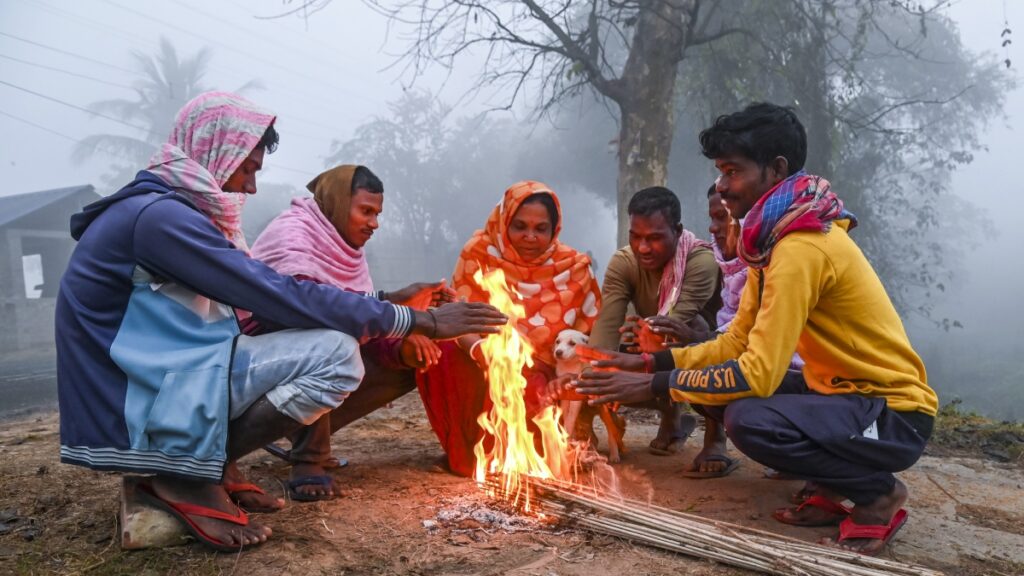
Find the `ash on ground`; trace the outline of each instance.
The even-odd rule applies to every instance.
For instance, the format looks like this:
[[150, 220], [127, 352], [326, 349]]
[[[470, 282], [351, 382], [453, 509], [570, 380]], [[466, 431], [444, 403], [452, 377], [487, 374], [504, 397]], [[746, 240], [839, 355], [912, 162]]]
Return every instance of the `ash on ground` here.
[[463, 496], [446, 501], [443, 506], [436, 514], [435, 518], [423, 520], [422, 525], [431, 533], [445, 527], [455, 533], [481, 530], [490, 533], [494, 531], [515, 532], [548, 531], [555, 525], [554, 519], [519, 513], [512, 507], [504, 503], [489, 501], [482, 495], [478, 497]]

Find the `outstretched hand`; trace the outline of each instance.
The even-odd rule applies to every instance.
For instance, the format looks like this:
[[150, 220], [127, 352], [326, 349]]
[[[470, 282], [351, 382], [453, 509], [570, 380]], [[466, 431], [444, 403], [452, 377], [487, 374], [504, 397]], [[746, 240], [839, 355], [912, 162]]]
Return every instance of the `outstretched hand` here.
[[614, 402], [629, 404], [644, 402], [655, 398], [651, 387], [653, 375], [618, 371], [598, 371], [588, 370], [581, 374], [575, 388], [576, 393], [591, 397], [587, 400], [590, 405], [599, 405]]
[[[654, 328], [650, 322], [651, 319], [640, 319], [637, 323], [638, 328], [635, 346], [630, 347], [629, 352], [640, 353], [653, 353], [663, 350], [667, 347], [666, 343], [667, 339], [665, 334], [659, 330]], [[663, 317], [654, 317], [657, 318], [665, 318]]]
[[568, 401], [587, 400], [587, 398], [576, 391], [575, 386], [575, 375], [565, 374], [549, 381], [541, 396], [541, 401], [543, 405], [551, 405], [563, 400]]
[[441, 349], [431, 340], [425, 336], [417, 334], [412, 334], [403, 339], [400, 349], [400, 355], [403, 363], [408, 366], [423, 371], [427, 370], [438, 363], [441, 355]]
[[508, 317], [489, 304], [479, 303], [453, 302], [441, 306], [428, 312], [420, 311], [415, 311], [415, 325], [414, 332], [439, 340], [445, 340], [468, 334], [490, 334], [499, 333], [500, 327], [508, 323]]
[[607, 351], [584, 344], [579, 344], [576, 348], [577, 355], [584, 363], [588, 363], [593, 368], [599, 370], [615, 370], [631, 372], [644, 372], [645, 366], [643, 358], [639, 355]]
[[444, 279], [440, 282], [428, 283], [421, 282], [412, 284], [397, 291], [387, 293], [385, 297], [390, 302], [411, 307], [418, 310], [425, 310], [430, 307], [437, 307], [447, 303], [454, 302], [456, 298], [456, 292], [446, 284], [448, 280]]
[[667, 343], [682, 345], [687, 345], [707, 340], [710, 336], [710, 330], [706, 321], [699, 315], [689, 322], [684, 322], [678, 319], [666, 316], [656, 316], [650, 317], [645, 320], [648, 330], [659, 337], [664, 338]]

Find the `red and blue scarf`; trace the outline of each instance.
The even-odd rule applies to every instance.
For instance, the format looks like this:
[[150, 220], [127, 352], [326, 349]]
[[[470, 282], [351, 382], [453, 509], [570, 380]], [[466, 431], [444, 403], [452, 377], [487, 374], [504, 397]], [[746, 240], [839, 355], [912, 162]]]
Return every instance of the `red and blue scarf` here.
[[850, 219], [850, 230], [857, 225], [857, 218], [844, 208], [842, 201], [831, 191], [830, 183], [822, 177], [809, 175], [803, 169], [782, 181], [762, 197], [750, 210], [743, 221], [741, 242], [738, 247], [739, 256], [748, 266], [759, 269], [768, 266], [773, 248], [788, 233], [807, 230], [827, 232], [835, 219]]

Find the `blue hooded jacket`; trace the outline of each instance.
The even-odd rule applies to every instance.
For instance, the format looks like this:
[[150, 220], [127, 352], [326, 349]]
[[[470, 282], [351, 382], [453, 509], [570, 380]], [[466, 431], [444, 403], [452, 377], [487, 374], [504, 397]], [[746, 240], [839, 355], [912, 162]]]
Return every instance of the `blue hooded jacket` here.
[[358, 338], [405, 337], [414, 327], [410, 309], [334, 288], [281, 275], [235, 248], [194, 205], [151, 173], [143, 171], [120, 192], [91, 204], [71, 218], [71, 234], [78, 242], [60, 284], [56, 312], [57, 369], [61, 428], [61, 461], [97, 469], [175, 475], [218, 482], [225, 464], [229, 406], [228, 380], [234, 342], [239, 330], [233, 307], [249, 311], [274, 324], [289, 328], [329, 328]]

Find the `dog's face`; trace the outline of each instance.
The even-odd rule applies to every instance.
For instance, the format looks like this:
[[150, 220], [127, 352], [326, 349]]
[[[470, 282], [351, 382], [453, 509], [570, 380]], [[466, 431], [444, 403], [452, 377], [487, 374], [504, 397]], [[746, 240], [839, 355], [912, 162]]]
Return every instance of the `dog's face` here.
[[588, 337], [580, 331], [567, 329], [560, 332], [555, 340], [554, 349], [554, 355], [557, 361], [561, 363], [570, 363], [576, 361], [576, 346], [580, 344], [586, 344], [588, 341]]

